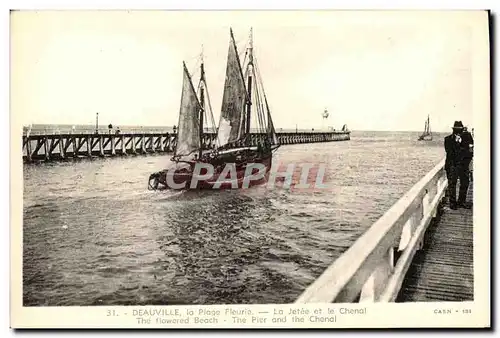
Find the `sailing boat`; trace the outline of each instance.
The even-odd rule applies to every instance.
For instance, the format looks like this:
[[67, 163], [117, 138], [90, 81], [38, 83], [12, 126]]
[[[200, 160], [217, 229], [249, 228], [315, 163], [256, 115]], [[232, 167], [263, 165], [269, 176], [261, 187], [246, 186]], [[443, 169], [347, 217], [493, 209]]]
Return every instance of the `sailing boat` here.
[[[265, 183], [267, 180], [272, 163], [272, 153], [280, 146], [272, 120], [269, 106], [260, 75], [258, 64], [253, 52], [253, 39], [251, 30], [248, 47], [245, 54], [244, 65], [246, 65], [244, 74], [233, 33], [231, 28], [221, 113], [217, 131], [215, 149], [206, 149], [202, 146], [204, 111], [204, 91], [200, 90], [200, 99], [196, 94], [190, 75], [184, 62], [183, 87], [179, 118], [177, 143], [171, 160], [174, 164], [168, 169], [152, 174], [149, 179], [149, 189], [182, 189], [241, 188], [247, 177], [255, 174], [254, 163], [265, 169], [261, 179], [246, 180], [248, 186]], [[251, 142], [250, 134], [252, 117], [257, 121], [256, 128], [260, 139], [256, 145]], [[200, 81], [206, 85], [203, 62]]]
[[425, 122], [424, 132], [419, 136], [418, 140], [420, 141], [424, 140], [425, 141], [431, 141], [432, 139], [432, 133], [430, 127], [430, 119], [428, 114], [428, 117], [426, 121]]

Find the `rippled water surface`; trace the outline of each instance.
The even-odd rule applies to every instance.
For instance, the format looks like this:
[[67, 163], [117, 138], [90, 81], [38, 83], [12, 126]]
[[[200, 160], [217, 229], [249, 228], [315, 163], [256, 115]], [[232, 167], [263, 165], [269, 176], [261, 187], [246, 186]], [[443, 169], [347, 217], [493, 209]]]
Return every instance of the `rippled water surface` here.
[[240, 303], [292, 303], [307, 286], [377, 219], [444, 156], [441, 136], [430, 142], [418, 142], [416, 133], [353, 132], [351, 141], [282, 146], [273, 161], [283, 163], [326, 163], [325, 180], [330, 189], [312, 191], [254, 188], [246, 190], [190, 192], [182, 193], [147, 191], [147, 179], [150, 173], [163, 168], [169, 160], [169, 155], [87, 160], [71, 163], [24, 165], [24, 199], [23, 296], [25, 305], [189, 304]]

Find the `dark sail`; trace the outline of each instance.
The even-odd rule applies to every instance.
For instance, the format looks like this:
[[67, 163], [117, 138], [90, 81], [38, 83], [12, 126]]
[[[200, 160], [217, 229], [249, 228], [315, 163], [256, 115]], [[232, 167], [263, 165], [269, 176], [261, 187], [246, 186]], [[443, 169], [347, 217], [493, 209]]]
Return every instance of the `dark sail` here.
[[199, 149], [200, 145], [199, 115], [202, 108], [199, 102], [189, 74], [185, 64], [184, 63], [183, 83], [178, 127], [177, 144], [175, 151], [175, 155], [180, 156], [185, 156], [190, 154]]
[[432, 133], [430, 129], [430, 119], [429, 115], [427, 119], [425, 122], [424, 132], [420, 135], [419, 140], [432, 140]]
[[265, 96], [265, 100], [267, 115], [268, 124], [267, 127], [267, 132], [270, 142], [274, 145], [278, 145], [279, 143], [279, 141], [276, 133], [275, 130], [270, 111], [267, 100], [267, 99]]
[[229, 46], [225, 81], [220, 120], [218, 130], [218, 145], [220, 146], [240, 140], [244, 137], [244, 122], [245, 110], [247, 99], [247, 94], [243, 75], [233, 35], [231, 30], [231, 40]]

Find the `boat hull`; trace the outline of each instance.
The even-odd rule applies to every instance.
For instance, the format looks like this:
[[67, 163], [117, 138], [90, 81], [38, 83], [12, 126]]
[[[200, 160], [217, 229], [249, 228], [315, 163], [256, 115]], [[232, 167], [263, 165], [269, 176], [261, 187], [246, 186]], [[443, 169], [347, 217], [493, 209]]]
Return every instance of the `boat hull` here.
[[[186, 162], [191, 168], [178, 170], [164, 170], [150, 176], [150, 189], [159, 190], [171, 190], [228, 189], [240, 189], [263, 184], [267, 182], [272, 164], [272, 154], [255, 157], [250, 161], [239, 161], [220, 163], [213, 161], [198, 161]], [[213, 174], [209, 175], [207, 170], [204, 166], [211, 165], [213, 168]], [[194, 168], [197, 164], [202, 166], [198, 174], [194, 174]]]
[[426, 135], [424, 136], [420, 136], [418, 140], [421, 141], [432, 141], [432, 136], [430, 135]]

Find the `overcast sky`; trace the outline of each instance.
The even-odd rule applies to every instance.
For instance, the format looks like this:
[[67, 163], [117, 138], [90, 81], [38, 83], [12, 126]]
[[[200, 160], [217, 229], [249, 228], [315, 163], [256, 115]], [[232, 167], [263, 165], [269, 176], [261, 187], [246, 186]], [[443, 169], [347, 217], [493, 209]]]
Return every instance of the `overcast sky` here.
[[309, 128], [321, 126], [321, 113], [326, 106], [331, 113], [327, 124], [339, 128], [345, 123], [354, 130], [422, 130], [427, 113], [431, 115], [431, 127], [437, 131], [448, 131], [454, 120], [461, 120], [468, 125], [472, 125], [473, 71], [475, 28], [479, 13], [425, 12], [236, 12], [126, 11], [40, 12], [16, 12], [11, 15], [11, 113], [22, 115], [22, 123], [93, 124], [98, 111], [102, 124], [171, 126], [177, 124], [182, 80], [182, 60], [194, 74], [196, 59], [204, 45], [207, 80], [217, 122], [221, 104], [230, 28], [232, 26], [240, 53], [248, 40], [249, 28], [253, 26], [255, 49], [276, 128]]

